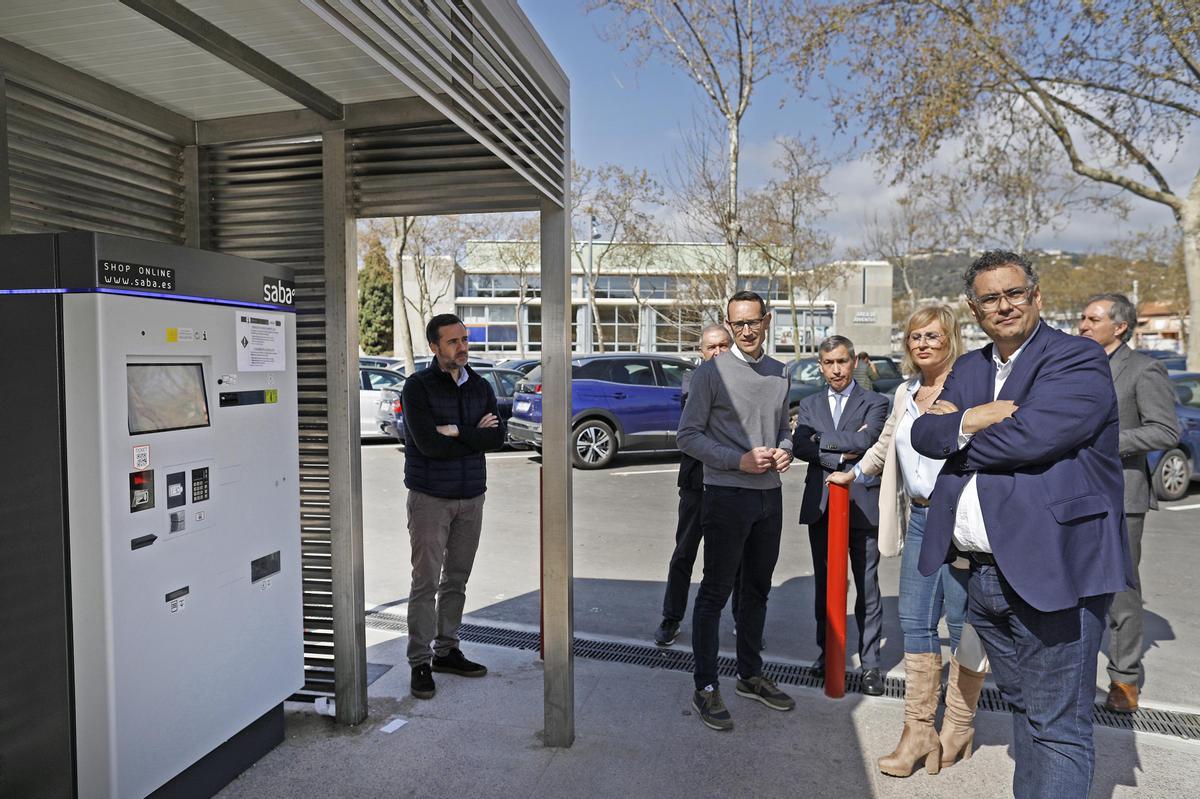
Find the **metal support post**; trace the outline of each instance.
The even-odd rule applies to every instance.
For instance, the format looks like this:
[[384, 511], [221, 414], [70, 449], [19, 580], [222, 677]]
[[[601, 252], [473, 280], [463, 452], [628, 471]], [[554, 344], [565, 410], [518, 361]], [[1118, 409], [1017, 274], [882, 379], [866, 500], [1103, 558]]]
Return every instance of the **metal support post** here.
[[541, 206], [542, 362], [542, 407], [542, 578], [544, 669], [544, 739], [546, 746], [569, 747], [574, 741], [572, 503], [572, 468], [569, 449], [571, 407], [570, 362], [570, 293], [568, 248], [570, 244], [569, 200], [564, 199], [564, 208], [543, 199]]
[[335, 676], [336, 722], [355, 725], [367, 718], [367, 699], [363, 559], [363, 529], [361, 495], [361, 457], [359, 427], [359, 403], [356, 240], [355, 221], [348, 197], [348, 150], [345, 131], [331, 131], [323, 134], [323, 181], [327, 398], [330, 496], [331, 578]]

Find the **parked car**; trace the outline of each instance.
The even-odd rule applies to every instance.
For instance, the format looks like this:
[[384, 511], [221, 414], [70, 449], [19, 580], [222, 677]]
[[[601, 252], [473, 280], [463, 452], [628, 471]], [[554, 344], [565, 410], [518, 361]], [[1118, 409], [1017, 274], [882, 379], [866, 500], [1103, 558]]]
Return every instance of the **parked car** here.
[[1172, 351], [1164, 350], [1154, 350], [1140, 349], [1136, 351], [1160, 361], [1160, 362], [1166, 370], [1186, 371], [1186, 357], [1178, 354]]
[[387, 369], [394, 369], [399, 365], [403, 365], [403, 360], [397, 358], [381, 356], [359, 356], [359, 368], [365, 367]]
[[[620, 353], [576, 357], [572, 362], [572, 390], [571, 447], [574, 466], [583, 470], [608, 466], [619, 452], [672, 451], [677, 449], [675, 437], [681, 412], [682, 387], [686, 376], [696, 367], [693, 363], [677, 357], [649, 354]], [[530, 371], [517, 387], [508, 433], [510, 441], [519, 446], [540, 447], [542, 442], [541, 366]]]
[[383, 395], [383, 390], [387, 388], [399, 388], [403, 383], [404, 377], [393, 370], [382, 368], [360, 368], [360, 436], [364, 438], [377, 437], [381, 434], [376, 422], [376, 412]]
[[[792, 360], [788, 365], [790, 384], [788, 400], [791, 416], [792, 427], [795, 427], [798, 405], [802, 399], [825, 388], [826, 383], [820, 371], [818, 360], [814, 357]], [[878, 374], [874, 382], [874, 391], [890, 396], [904, 379], [895, 362], [890, 357], [880, 356], [870, 358]]]
[[1171, 450], [1149, 453], [1148, 464], [1151, 471], [1152, 487], [1160, 500], [1178, 500], [1186, 495], [1192, 480], [1200, 479], [1200, 373], [1174, 372], [1170, 374], [1177, 396], [1177, 413], [1180, 429], [1180, 443]]
[[510, 359], [499, 362], [497, 366], [518, 371], [523, 374], [527, 374], [534, 368], [540, 365], [540, 359]]
[[[471, 357], [467, 363], [473, 368], [491, 367], [495, 365], [493, 361]], [[415, 370], [419, 371], [429, 366], [432, 361], [432, 357], [428, 356], [414, 359]], [[405, 374], [406, 369], [402, 361], [399, 364], [389, 367], [401, 374]]]
[[[405, 444], [405, 434], [402, 403], [402, 385], [392, 389], [385, 389], [376, 410], [375, 421], [377, 430], [385, 435], [393, 437], [401, 444]], [[518, 371], [493, 367], [471, 367], [475, 372], [490, 383], [496, 395], [499, 416], [507, 421], [512, 415], [513, 399], [517, 385], [525, 376]]]

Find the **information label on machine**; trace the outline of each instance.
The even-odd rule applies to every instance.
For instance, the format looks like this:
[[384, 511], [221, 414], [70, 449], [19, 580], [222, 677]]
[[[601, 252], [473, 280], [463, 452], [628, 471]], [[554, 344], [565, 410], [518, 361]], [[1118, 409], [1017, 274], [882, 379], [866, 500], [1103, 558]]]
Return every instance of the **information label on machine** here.
[[237, 312], [236, 337], [238, 371], [285, 371], [287, 366], [286, 361], [286, 315], [257, 311]]
[[133, 447], [133, 469], [137, 471], [145, 470], [151, 467], [150, 450], [150, 445], [138, 445]]

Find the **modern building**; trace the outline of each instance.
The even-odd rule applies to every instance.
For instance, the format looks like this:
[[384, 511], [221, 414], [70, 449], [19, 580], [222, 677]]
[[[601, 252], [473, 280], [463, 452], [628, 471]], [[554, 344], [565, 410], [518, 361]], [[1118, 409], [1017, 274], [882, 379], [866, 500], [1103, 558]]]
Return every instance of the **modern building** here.
[[[616, 351], [694, 353], [701, 326], [718, 319], [724, 296], [724, 244], [689, 243], [615, 244], [599, 242], [573, 245], [571, 287], [572, 346], [575, 352]], [[836, 333], [850, 337], [861, 350], [883, 354], [892, 350], [892, 268], [884, 261], [854, 261], [824, 265], [793, 279], [790, 293], [786, 275], [771, 272], [748, 247], [740, 253], [741, 286], [756, 291], [769, 301], [774, 319], [767, 352], [788, 358], [810, 351], [825, 337]], [[514, 241], [473, 241], [467, 245], [465, 259], [449, 273], [448, 267], [434, 282], [449, 289], [448, 280], [454, 284], [434, 306], [434, 312], [456, 312], [471, 330], [472, 350], [489, 356], [512, 357], [538, 353], [541, 348], [541, 305], [537, 243]], [[411, 264], [406, 265], [405, 286], [410, 297], [418, 288]], [[409, 308], [410, 324], [416, 338], [422, 326], [417, 314]]]

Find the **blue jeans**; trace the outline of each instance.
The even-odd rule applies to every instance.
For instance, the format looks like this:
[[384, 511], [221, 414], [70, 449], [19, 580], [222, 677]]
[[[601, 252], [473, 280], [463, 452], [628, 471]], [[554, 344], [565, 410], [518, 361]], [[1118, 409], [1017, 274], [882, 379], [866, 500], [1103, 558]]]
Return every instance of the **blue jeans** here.
[[941, 652], [938, 628], [939, 618], [945, 613], [950, 635], [952, 651], [957, 650], [966, 613], [968, 571], [944, 565], [928, 578], [919, 572], [918, 565], [928, 512], [928, 508], [913, 505], [906, 533], [901, 558], [899, 593], [899, 619], [904, 638], [904, 652], [911, 654]]
[[1013, 709], [1015, 770], [1012, 787], [1015, 799], [1086, 799], [1095, 769], [1092, 718], [1098, 653], [1112, 594], [1082, 598], [1076, 606], [1058, 611], [1039, 611], [1022, 600], [995, 566], [974, 565], [970, 573], [968, 619], [983, 642], [998, 687]]

